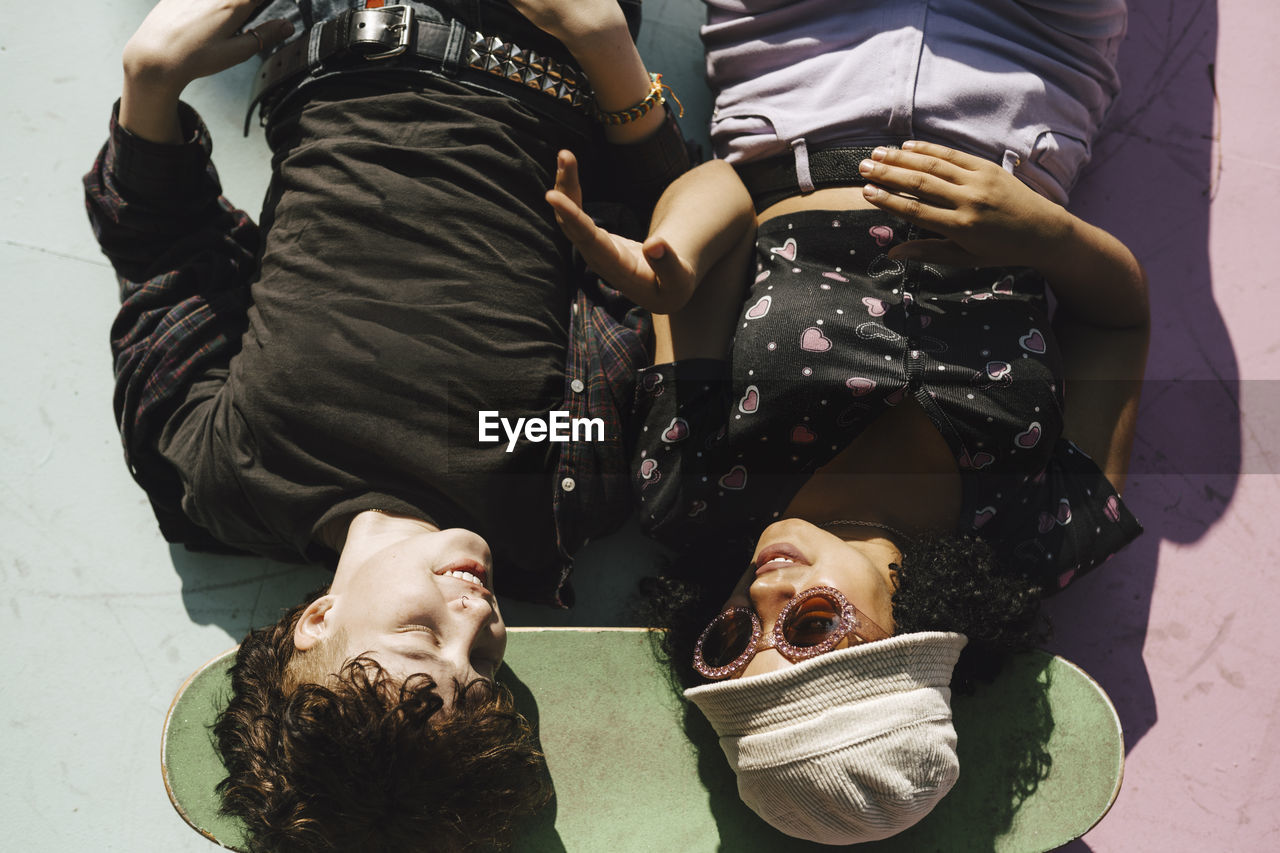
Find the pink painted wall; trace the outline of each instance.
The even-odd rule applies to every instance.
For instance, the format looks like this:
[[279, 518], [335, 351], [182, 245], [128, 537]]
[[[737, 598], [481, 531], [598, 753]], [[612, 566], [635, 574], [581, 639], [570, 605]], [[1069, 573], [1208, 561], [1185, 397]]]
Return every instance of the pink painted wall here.
[[1280, 4], [1265, 0], [1130, 0], [1130, 32], [1121, 61], [1125, 90], [1075, 197], [1077, 212], [1111, 229], [1134, 248], [1150, 275], [1154, 328], [1129, 500], [1148, 530], [1144, 538], [1052, 603], [1056, 651], [1086, 667], [1111, 694], [1125, 726], [1128, 758], [1124, 788], [1110, 814], [1069, 851], [1270, 851], [1280, 847], [1280, 570], [1280, 292], [1274, 257], [1280, 250], [1280, 56]]

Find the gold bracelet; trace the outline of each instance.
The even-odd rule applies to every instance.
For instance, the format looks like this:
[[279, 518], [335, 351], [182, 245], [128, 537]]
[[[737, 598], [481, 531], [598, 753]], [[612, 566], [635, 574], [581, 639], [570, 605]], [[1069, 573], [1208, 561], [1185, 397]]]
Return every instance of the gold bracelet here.
[[646, 115], [656, 107], [667, 103], [663, 92], [669, 92], [679, 108], [678, 116], [683, 118], [683, 106], [671, 88], [662, 82], [662, 75], [658, 73], [650, 73], [650, 89], [645, 98], [633, 106], [623, 110], [606, 112], [593, 107], [594, 117], [601, 123], [612, 126], [624, 125], [640, 119]]

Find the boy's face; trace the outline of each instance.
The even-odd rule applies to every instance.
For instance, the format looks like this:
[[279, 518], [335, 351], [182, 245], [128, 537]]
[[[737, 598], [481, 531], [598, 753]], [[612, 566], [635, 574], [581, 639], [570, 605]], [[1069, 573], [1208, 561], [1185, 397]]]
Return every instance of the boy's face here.
[[474, 532], [458, 528], [442, 530], [413, 519], [360, 516], [353, 522], [329, 592], [307, 607], [294, 633], [295, 648], [306, 651], [329, 636], [346, 636], [345, 661], [363, 654], [374, 659], [397, 681], [419, 672], [432, 675], [447, 705], [452, 705], [455, 678], [465, 684], [478, 678], [493, 679], [504, 655], [507, 632], [493, 592], [492, 556], [486, 542]]

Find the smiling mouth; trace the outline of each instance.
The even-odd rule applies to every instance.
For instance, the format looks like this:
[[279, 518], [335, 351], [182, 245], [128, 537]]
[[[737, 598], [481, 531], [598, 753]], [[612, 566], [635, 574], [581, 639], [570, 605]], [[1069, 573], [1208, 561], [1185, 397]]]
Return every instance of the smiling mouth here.
[[483, 580], [478, 576], [469, 571], [461, 570], [452, 570], [442, 573], [443, 576], [458, 578], [474, 584], [483, 586]]
[[796, 565], [811, 566], [809, 559], [796, 547], [787, 543], [777, 543], [768, 546], [761, 551], [754, 562], [757, 576], [762, 574], [789, 566]]
[[473, 559], [460, 559], [452, 562], [434, 572], [437, 576], [454, 578], [476, 587], [488, 594], [488, 571], [484, 565]]

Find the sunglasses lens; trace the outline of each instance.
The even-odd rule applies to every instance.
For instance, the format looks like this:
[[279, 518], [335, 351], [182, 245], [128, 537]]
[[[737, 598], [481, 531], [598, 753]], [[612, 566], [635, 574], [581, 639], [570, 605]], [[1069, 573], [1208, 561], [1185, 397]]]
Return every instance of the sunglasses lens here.
[[812, 595], [796, 606], [788, 616], [784, 628], [784, 636], [789, 644], [798, 648], [816, 646], [837, 635], [843, 629], [843, 621], [839, 604], [821, 595]]
[[738, 612], [721, 619], [708, 633], [703, 643], [702, 651], [703, 659], [707, 665], [714, 668], [726, 666], [743, 653], [751, 639], [753, 627], [750, 617], [746, 613]]

